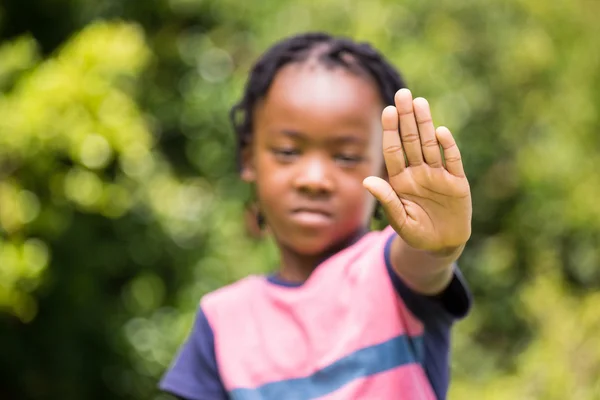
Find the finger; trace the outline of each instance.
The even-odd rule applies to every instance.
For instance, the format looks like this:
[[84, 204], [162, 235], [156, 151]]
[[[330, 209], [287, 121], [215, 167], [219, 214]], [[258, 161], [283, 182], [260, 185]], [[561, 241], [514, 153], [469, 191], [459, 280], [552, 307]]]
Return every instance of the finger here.
[[416, 122], [413, 108], [412, 95], [408, 89], [400, 89], [395, 96], [395, 101], [399, 116], [400, 134], [404, 150], [409, 166], [416, 166], [423, 163], [423, 159], [420, 141], [419, 137], [419, 133]]
[[384, 160], [388, 172], [388, 176], [395, 176], [401, 173], [405, 167], [405, 161], [401, 141], [398, 130], [398, 114], [396, 108], [392, 106], [388, 106], [383, 110], [382, 115], [383, 138], [382, 141]]
[[388, 182], [378, 177], [370, 176], [363, 180], [363, 185], [379, 202], [382, 206], [391, 224], [400, 231], [406, 221], [407, 215], [403, 205], [400, 199]]
[[422, 153], [427, 164], [435, 168], [443, 167], [441, 153], [438, 141], [435, 134], [435, 128], [433, 123], [429, 104], [427, 100], [423, 98], [416, 98], [413, 102], [413, 107], [420, 137]]
[[436, 131], [436, 136], [443, 150], [446, 168], [449, 173], [458, 177], [464, 177], [465, 175], [462, 161], [460, 151], [450, 131], [445, 127], [438, 127]]

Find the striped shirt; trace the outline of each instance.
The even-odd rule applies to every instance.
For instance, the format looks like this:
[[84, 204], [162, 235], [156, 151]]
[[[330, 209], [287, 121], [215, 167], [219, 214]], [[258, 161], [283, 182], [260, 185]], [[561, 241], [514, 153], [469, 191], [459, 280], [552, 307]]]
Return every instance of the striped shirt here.
[[304, 283], [295, 285], [279, 281], [275, 277], [251, 276], [206, 295], [201, 301], [192, 332], [159, 385], [165, 391], [188, 400], [221, 399], [249, 400], [312, 399], [445, 399], [449, 381], [450, 330], [454, 321], [466, 315], [471, 303], [471, 297], [457, 268], [450, 284], [442, 294], [435, 296], [424, 296], [409, 289], [391, 268], [390, 249], [395, 232], [389, 227], [383, 231], [370, 232], [355, 243], [322, 262]]

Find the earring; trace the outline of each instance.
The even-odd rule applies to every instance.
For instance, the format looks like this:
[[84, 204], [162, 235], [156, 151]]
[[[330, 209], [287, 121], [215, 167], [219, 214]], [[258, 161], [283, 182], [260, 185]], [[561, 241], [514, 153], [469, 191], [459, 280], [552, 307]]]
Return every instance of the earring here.
[[253, 238], [258, 239], [263, 237], [266, 224], [264, 217], [261, 212], [256, 202], [248, 202], [245, 206], [245, 224], [247, 233]]
[[258, 206], [256, 206], [256, 221], [258, 226], [261, 230], [265, 228], [265, 220], [264, 216], [260, 210]]

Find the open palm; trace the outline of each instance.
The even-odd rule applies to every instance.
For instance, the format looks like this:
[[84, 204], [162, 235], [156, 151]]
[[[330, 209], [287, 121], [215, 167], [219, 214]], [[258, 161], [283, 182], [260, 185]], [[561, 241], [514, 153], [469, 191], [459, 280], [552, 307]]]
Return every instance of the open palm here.
[[466, 243], [471, 233], [471, 221], [472, 209], [469, 183], [465, 175], [459, 150], [450, 131], [444, 127], [434, 128], [428, 102], [422, 98], [412, 99], [412, 93], [407, 89], [402, 89], [396, 93], [395, 100], [396, 105], [386, 107], [382, 114], [383, 136], [383, 153], [388, 175], [388, 181], [375, 177], [365, 178], [364, 185], [377, 199], [382, 205], [391, 225], [402, 238], [411, 246], [419, 249], [431, 251], [441, 251], [458, 247]]

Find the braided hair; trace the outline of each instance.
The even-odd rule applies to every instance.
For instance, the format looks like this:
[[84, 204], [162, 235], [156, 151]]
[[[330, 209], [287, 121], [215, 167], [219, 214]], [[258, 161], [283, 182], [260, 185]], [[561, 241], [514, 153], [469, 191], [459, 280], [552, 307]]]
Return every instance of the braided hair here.
[[267, 94], [277, 72], [286, 64], [304, 62], [314, 57], [320, 63], [329, 67], [341, 67], [356, 73], [365, 73], [373, 79], [381, 96], [384, 104], [394, 104], [395, 93], [406, 86], [400, 74], [383, 56], [367, 43], [358, 43], [343, 37], [336, 37], [322, 32], [310, 32], [287, 38], [277, 43], [266, 52], [256, 63], [250, 73], [243, 96], [239, 102], [233, 106], [230, 112], [230, 119], [237, 135], [238, 153], [238, 162], [240, 162], [241, 152], [251, 141], [254, 123], [253, 118], [255, 105]]

